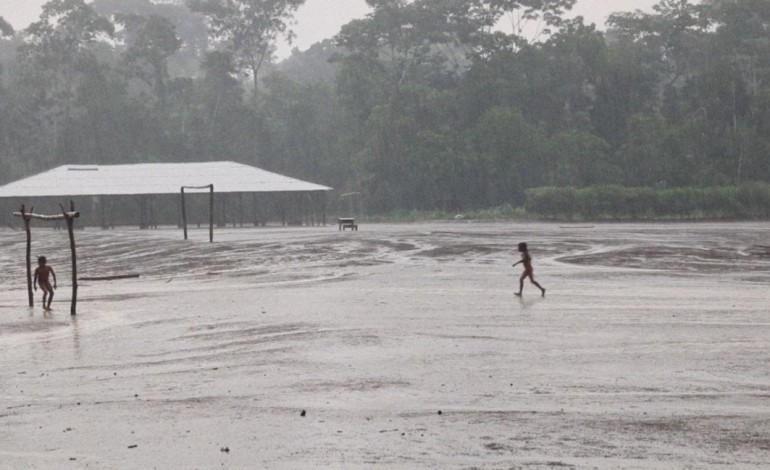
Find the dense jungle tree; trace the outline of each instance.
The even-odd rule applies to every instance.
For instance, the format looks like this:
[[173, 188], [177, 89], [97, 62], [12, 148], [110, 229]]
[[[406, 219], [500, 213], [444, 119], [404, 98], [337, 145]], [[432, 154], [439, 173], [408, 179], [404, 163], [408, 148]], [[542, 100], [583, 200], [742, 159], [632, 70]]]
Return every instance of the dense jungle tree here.
[[156, 15], [144, 16], [132, 14], [120, 14], [115, 16], [117, 22], [130, 32], [129, 42], [123, 55], [123, 60], [126, 66], [129, 76], [138, 78], [150, 87], [158, 103], [158, 108], [163, 115], [166, 111], [167, 83], [169, 79], [168, 60], [181, 48], [182, 42], [177, 36], [174, 25], [167, 19]]
[[249, 73], [253, 84], [253, 93], [257, 94], [259, 87], [259, 74], [262, 68], [272, 57], [276, 41], [282, 37], [290, 40], [293, 36], [293, 32], [289, 26], [289, 21], [297, 9], [306, 0], [188, 0], [188, 4], [192, 11], [203, 13], [208, 19], [210, 31], [215, 38], [226, 42], [237, 61], [239, 68]]

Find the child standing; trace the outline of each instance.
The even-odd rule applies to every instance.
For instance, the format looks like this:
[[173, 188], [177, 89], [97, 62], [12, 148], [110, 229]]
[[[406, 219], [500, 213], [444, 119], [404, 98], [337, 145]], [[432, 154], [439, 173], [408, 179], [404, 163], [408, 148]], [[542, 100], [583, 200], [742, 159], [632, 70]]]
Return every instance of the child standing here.
[[[38, 259], [38, 267], [34, 273], [34, 288], [36, 292], [38, 284], [43, 292], [43, 306], [45, 310], [49, 310], [54, 296], [54, 291], [57, 287], [56, 276], [53, 268], [47, 265], [47, 260], [45, 256], [40, 256]], [[53, 276], [53, 286], [51, 285], [49, 277]]]
[[513, 265], [514, 267], [520, 264], [524, 264], [524, 271], [520, 278], [520, 287], [519, 292], [515, 293], [516, 296], [521, 296], [523, 289], [525, 279], [529, 276], [530, 281], [541, 290], [542, 297], [545, 297], [546, 289], [542, 287], [539, 283], [535, 281], [533, 272], [532, 259], [528, 251], [527, 243], [522, 242], [518, 244], [518, 250], [521, 254], [521, 260]]

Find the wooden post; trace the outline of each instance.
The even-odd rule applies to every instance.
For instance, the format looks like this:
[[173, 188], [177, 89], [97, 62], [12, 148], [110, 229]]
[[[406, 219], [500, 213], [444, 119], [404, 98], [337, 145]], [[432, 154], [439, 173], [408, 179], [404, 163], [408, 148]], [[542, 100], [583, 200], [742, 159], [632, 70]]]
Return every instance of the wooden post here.
[[144, 207], [143, 203], [144, 199], [143, 196], [139, 195], [138, 194], [137, 199], [139, 214], [139, 227], [140, 229], [144, 229]]
[[227, 194], [222, 194], [220, 201], [221, 201], [220, 206], [220, 212], [218, 215], [219, 219], [216, 226], [225, 228], [227, 223]]
[[[28, 295], [29, 307], [34, 307], [34, 302], [33, 283], [31, 265], [31, 218], [26, 214], [24, 205], [22, 205], [21, 210], [22, 217], [26, 234], [26, 268]], [[31, 212], [34, 212], [34, 208], [31, 208]]]
[[75, 206], [73, 201], [70, 201], [70, 212], [68, 213], [63, 206], [61, 206], [67, 225], [71, 252], [72, 274], [72, 287], [71, 310], [71, 315], [76, 316], [77, 306], [78, 278], [77, 273], [77, 260], [76, 245], [74, 235], [74, 216], [71, 214], [75, 213]]
[[100, 223], [102, 231], [107, 229], [106, 216], [106, 209], [104, 199], [106, 198], [103, 196], [99, 196], [97, 197], [100, 215]]
[[311, 226], [315, 227], [317, 225], [317, 221], [316, 208], [315, 199], [313, 193], [308, 193], [307, 198], [309, 203], [310, 211]]
[[187, 219], [186, 207], [185, 196], [185, 188], [181, 186], [181, 207], [182, 221], [184, 237], [184, 240], [188, 240]]
[[109, 226], [110, 230], [113, 230], [115, 225], [114, 208], [114, 202], [110, 197], [109, 202], [109, 208], [108, 212]]
[[157, 229], [157, 225], [155, 211], [155, 196], [148, 196], [149, 215], [148, 218], [149, 229]]
[[322, 198], [322, 220], [323, 226], [327, 226], [327, 196], [326, 192], [324, 192]]
[[214, 209], [215, 205], [214, 196], [214, 186], [212, 183], [210, 186], [209, 211], [210, 209], [209, 220], [209, 235], [210, 243], [213, 243], [214, 229]]
[[242, 228], [244, 224], [243, 221], [243, 193], [238, 193], [239, 218], [239, 224], [241, 228]]

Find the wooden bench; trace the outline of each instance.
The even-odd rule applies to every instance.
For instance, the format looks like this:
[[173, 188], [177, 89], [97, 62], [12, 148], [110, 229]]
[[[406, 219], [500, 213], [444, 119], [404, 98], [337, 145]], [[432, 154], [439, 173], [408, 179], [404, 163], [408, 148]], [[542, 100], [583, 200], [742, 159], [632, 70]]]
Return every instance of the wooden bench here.
[[358, 226], [355, 222], [355, 218], [338, 218], [339, 231], [344, 231], [349, 228], [353, 231], [358, 231]]

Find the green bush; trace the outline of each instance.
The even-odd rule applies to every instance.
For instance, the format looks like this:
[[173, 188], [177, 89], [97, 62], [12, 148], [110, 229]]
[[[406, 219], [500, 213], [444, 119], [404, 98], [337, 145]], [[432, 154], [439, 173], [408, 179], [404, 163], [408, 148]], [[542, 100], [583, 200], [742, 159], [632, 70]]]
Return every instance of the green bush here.
[[738, 186], [721, 187], [656, 189], [647, 187], [631, 188], [616, 186], [596, 186], [584, 188], [566, 188], [544, 187], [526, 190], [526, 210], [528, 214], [548, 219], [587, 220], [640, 220], [661, 219], [670, 220], [725, 219], [770, 219], [770, 183], [749, 183]]

